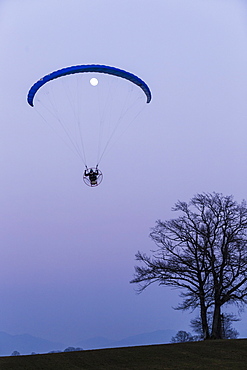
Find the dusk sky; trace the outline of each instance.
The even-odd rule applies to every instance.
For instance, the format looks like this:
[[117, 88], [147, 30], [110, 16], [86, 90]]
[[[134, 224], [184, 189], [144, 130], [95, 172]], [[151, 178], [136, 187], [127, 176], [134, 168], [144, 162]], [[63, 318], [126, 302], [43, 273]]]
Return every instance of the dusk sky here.
[[[214, 191], [233, 196], [237, 202], [247, 198], [247, 5], [243, 0], [0, 0], [0, 91], [1, 121], [0, 152], [1, 174], [0, 211], [1, 215], [0, 232], [0, 330], [12, 334], [26, 333], [47, 339], [73, 345], [82, 339], [100, 336], [115, 340], [140, 333], [167, 329], [191, 331], [189, 324], [196, 314], [183, 313], [172, 308], [180, 302], [179, 291], [153, 285], [141, 294], [136, 294], [135, 286], [129, 283], [134, 274], [135, 254], [138, 250], [148, 253], [156, 247], [148, 236], [157, 219], [168, 219], [179, 216], [171, 210], [177, 200], [187, 201], [197, 193]], [[152, 91], [152, 100], [103, 158], [100, 167], [104, 175], [103, 182], [96, 188], [87, 187], [82, 181], [84, 165], [72, 151], [26, 101], [28, 91], [37, 80], [54, 70], [79, 64], [103, 64], [123, 69], [133, 73], [145, 81]], [[239, 323], [234, 324], [242, 337], [247, 337], [247, 310]]]

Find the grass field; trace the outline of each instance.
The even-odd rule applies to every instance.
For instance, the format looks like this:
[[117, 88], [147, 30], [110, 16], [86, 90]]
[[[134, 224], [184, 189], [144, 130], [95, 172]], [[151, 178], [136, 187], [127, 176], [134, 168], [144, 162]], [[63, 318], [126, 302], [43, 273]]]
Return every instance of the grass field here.
[[120, 348], [95, 350], [76, 352], [9, 357], [0, 357], [0, 370], [10, 369], [17, 370], [38, 370], [42, 369], [47, 370], [74, 370], [78, 369], [89, 370], [120, 370], [124, 369], [139, 370], [146, 370], [150, 369], [157, 370], [164, 370], [168, 369], [177, 370], [184, 370], [203, 369], [216, 370], [220, 369], [229, 370], [247, 370], [247, 339], [239, 339], [237, 340], [219, 340], [203, 342], [184, 343]]

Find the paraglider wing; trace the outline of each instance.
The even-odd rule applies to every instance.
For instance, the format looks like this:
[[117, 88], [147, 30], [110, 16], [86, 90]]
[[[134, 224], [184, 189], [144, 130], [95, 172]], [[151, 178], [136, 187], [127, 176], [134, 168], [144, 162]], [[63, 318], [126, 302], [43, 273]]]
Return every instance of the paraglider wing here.
[[92, 72], [103, 73], [117, 76], [128, 80], [135, 84], [141, 88], [145, 94], [147, 99], [148, 104], [151, 100], [151, 92], [147, 84], [142, 80], [138, 77], [131, 73], [121, 69], [104, 65], [79, 65], [77, 66], [73, 66], [61, 69], [53, 72], [45, 76], [39, 80], [33, 85], [29, 91], [27, 99], [28, 102], [33, 108], [34, 104], [34, 98], [37, 91], [46, 83], [57, 78], [68, 75], [77, 73]]

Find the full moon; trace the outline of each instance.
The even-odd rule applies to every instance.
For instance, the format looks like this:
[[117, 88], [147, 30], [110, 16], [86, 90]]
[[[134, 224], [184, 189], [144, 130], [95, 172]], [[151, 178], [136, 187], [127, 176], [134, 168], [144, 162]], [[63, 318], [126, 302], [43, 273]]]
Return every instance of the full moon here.
[[90, 84], [93, 86], [97, 86], [98, 85], [98, 81], [97, 78], [91, 78], [90, 80]]

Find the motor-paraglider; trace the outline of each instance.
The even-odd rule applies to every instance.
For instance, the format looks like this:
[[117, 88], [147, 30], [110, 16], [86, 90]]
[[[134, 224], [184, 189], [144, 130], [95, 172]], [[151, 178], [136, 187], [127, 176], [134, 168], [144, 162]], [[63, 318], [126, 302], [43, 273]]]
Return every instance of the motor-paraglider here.
[[97, 186], [102, 182], [103, 178], [103, 176], [102, 172], [97, 168], [99, 167], [93, 168], [87, 168], [87, 166], [84, 172], [83, 179], [83, 180], [86, 185], [93, 187]]
[[142, 79], [131, 73], [121, 69], [104, 65], [90, 64], [62, 68], [46, 75], [40, 79], [30, 88], [27, 98], [28, 104], [36, 109], [40, 115], [74, 151], [84, 163], [85, 169], [82, 180], [89, 186], [93, 187], [97, 186], [102, 182], [103, 176], [101, 171], [98, 167], [101, 160], [108, 150], [135, 119], [147, 103], [151, 101], [151, 92], [148, 86]]

